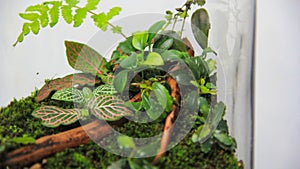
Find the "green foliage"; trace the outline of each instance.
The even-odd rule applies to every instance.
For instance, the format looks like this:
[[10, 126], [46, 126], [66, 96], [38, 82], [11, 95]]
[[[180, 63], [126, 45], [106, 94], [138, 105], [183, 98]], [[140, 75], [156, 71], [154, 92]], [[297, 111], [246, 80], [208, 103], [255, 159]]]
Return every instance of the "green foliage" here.
[[163, 27], [166, 23], [166, 21], [162, 21], [164, 20], [160, 21], [159, 21], [152, 25], [148, 30], [149, 34], [148, 43], [151, 43], [152, 40], [155, 36]]
[[32, 137], [26, 136], [28, 135], [24, 135], [21, 137], [16, 137], [12, 138], [12, 141], [19, 144], [28, 144], [35, 143], [35, 139]]
[[151, 66], [159, 66], [164, 65], [164, 62], [160, 54], [155, 52], [150, 52], [147, 57], [147, 59], [143, 62], [141, 63], [143, 64]]
[[81, 91], [75, 88], [66, 88], [62, 89], [56, 92], [52, 95], [51, 99], [58, 100], [73, 102], [83, 103], [85, 101], [83, 95]]
[[127, 136], [122, 135], [124, 136], [119, 136], [117, 139], [119, 146], [125, 148], [134, 148], [135, 146], [135, 144], [132, 138]]
[[208, 13], [205, 8], [200, 8], [194, 12], [191, 19], [192, 29], [193, 34], [196, 40], [200, 46], [204, 49], [208, 47], [208, 38], [210, 26], [210, 23]]
[[127, 82], [128, 72], [127, 70], [123, 70], [123, 71], [117, 73], [113, 81], [114, 88], [119, 92], [122, 93], [124, 90], [126, 86]]
[[71, 24], [73, 23], [73, 27], [79, 27], [83, 23], [85, 18], [86, 18], [88, 13], [90, 13], [91, 17], [94, 21], [96, 26], [103, 30], [103, 31], [107, 30], [107, 26], [110, 25], [114, 33], [122, 34], [121, 27], [112, 25], [108, 22], [115, 16], [120, 14], [121, 8], [119, 7], [115, 7], [111, 8], [109, 12], [106, 14], [103, 12], [97, 14], [92, 11], [97, 9], [97, 5], [99, 4], [100, 0], [87, 0], [85, 7], [78, 7], [79, 0], [64, 0], [62, 1], [48, 1], [43, 3], [30, 6], [26, 9], [24, 13], [19, 13], [20, 17], [27, 21], [23, 25], [22, 31], [18, 37], [16, 42], [12, 45], [14, 46], [23, 41], [25, 36], [31, 32], [36, 35], [39, 33], [40, 29], [48, 26], [53, 27], [57, 24], [60, 18], [60, 14], [62, 16], [66, 23]]
[[121, 159], [111, 164], [108, 168], [109, 169], [126, 169], [124, 168], [129, 169], [158, 169], [158, 167], [153, 166], [151, 163], [145, 160], [141, 159], [133, 159], [127, 158], [129, 159]]
[[136, 49], [142, 51], [143, 51], [146, 46], [146, 45], [148, 41], [148, 32], [146, 31], [142, 32], [137, 32], [133, 34], [132, 41], [132, 46]]

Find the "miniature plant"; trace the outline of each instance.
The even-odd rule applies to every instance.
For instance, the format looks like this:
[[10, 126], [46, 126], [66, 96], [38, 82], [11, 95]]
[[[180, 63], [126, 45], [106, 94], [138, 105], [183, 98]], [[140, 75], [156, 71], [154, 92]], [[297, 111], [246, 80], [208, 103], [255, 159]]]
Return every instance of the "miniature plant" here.
[[[217, 68], [215, 60], [207, 57], [210, 53], [217, 54], [209, 45], [209, 31], [211, 27], [208, 12], [201, 6], [205, 5], [206, 0], [188, 0], [174, 12], [166, 11], [166, 20], [156, 22], [147, 30], [138, 31], [128, 37], [122, 33], [121, 27], [113, 25], [110, 20], [121, 11], [121, 7], [114, 7], [107, 12], [94, 13], [100, 0], [87, 0], [85, 7], [78, 7], [79, 0], [63, 0], [46, 2], [28, 7], [20, 16], [29, 22], [24, 23], [22, 31], [14, 45], [23, 41], [24, 36], [30, 33], [38, 34], [40, 29], [48, 26], [52, 27], [56, 25], [61, 14], [65, 22], [77, 27], [81, 25], [89, 13], [97, 26], [105, 32], [110, 25], [113, 32], [120, 34], [126, 39], [119, 43], [111, 56], [111, 60], [107, 60], [89, 46], [77, 42], [65, 41], [66, 53], [69, 65], [74, 69], [83, 72], [52, 80], [47, 82], [38, 93], [36, 100], [40, 102], [49, 97], [54, 100], [65, 102], [74, 102], [77, 108], [65, 109], [50, 105], [43, 105], [31, 114], [42, 120], [43, 125], [50, 127], [56, 127], [60, 125], [67, 125], [88, 117], [93, 116], [101, 120], [114, 121], [118, 120], [125, 116], [130, 116], [136, 120], [143, 122], [149, 120], [156, 122], [165, 120], [164, 132], [169, 131], [181, 110], [190, 111], [184, 109], [183, 103], [198, 107], [193, 118], [197, 120], [193, 128], [193, 134], [191, 140], [195, 143], [201, 143], [201, 152], [208, 153], [215, 143], [226, 150], [234, 151], [236, 147], [235, 141], [229, 134], [227, 122], [223, 119], [226, 107], [223, 102], [217, 102], [217, 91], [216, 80]], [[192, 7], [199, 8], [191, 15], [192, 31], [198, 44], [203, 50], [201, 54], [195, 54], [188, 40], [182, 38], [186, 20], [190, 14]], [[147, 161], [128, 158], [117, 161], [107, 168], [156, 168]], [[160, 148], [157, 152], [157, 156], [153, 159], [153, 164], [157, 163], [167, 149], [170, 137], [167, 133], [162, 136]], [[134, 155], [137, 146], [131, 138], [122, 136], [117, 139], [119, 146], [131, 148]], [[122, 101], [126, 91], [129, 91], [128, 101]], [[175, 31], [175, 25], [181, 23], [181, 30]], [[187, 96], [179, 96], [182, 91], [187, 92]], [[138, 116], [142, 112], [146, 112], [146, 116]], [[96, 89], [91, 90], [94, 84]]]

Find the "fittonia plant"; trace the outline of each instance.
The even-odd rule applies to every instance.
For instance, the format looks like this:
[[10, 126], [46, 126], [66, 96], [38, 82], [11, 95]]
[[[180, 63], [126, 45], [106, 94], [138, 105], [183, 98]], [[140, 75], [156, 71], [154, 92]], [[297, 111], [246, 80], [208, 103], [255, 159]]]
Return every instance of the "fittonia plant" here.
[[[227, 124], [223, 117], [225, 113], [225, 107], [224, 103], [216, 101], [217, 92], [216, 79], [216, 60], [207, 58], [208, 53], [217, 54], [208, 44], [210, 25], [208, 12], [201, 6], [205, 5], [205, 0], [188, 0], [174, 12], [166, 11], [166, 20], [156, 22], [147, 30], [135, 32], [128, 37], [122, 33], [121, 27], [113, 25], [110, 20], [121, 11], [121, 7], [113, 7], [107, 12], [94, 13], [100, 0], [87, 0], [85, 7], [78, 7], [79, 0], [65, 0], [61, 1], [51, 1], [29, 7], [20, 15], [25, 21], [22, 31], [14, 45], [23, 41], [24, 37], [30, 33], [38, 34], [40, 29], [48, 26], [52, 27], [57, 24], [61, 14], [65, 22], [78, 28], [89, 14], [96, 26], [105, 32], [109, 26], [113, 31], [120, 34], [125, 38], [112, 53], [111, 60], [108, 61], [92, 48], [82, 43], [65, 41], [67, 59], [71, 67], [82, 72], [47, 82], [39, 92], [36, 100], [41, 101], [50, 96], [52, 91], [56, 91], [51, 97], [51, 99], [76, 103], [77, 109], [64, 109], [50, 105], [41, 107], [32, 114], [41, 119], [43, 124], [50, 127], [56, 127], [62, 124], [67, 125], [91, 115], [103, 120], [112, 121], [118, 120], [124, 116], [132, 115], [141, 110], [146, 112], [148, 117], [153, 120], [159, 119], [161, 120], [173, 113], [173, 118], [177, 116], [175, 109], [180, 109], [181, 105], [185, 98], [180, 98], [179, 93], [176, 88], [177, 84], [186, 86], [186, 92], [190, 92], [187, 86], [193, 86], [198, 93], [193, 99], [199, 108], [196, 117], [197, 121], [195, 133], [191, 139], [195, 142], [201, 142], [201, 151], [206, 153], [210, 151], [213, 143], [217, 143], [225, 149], [234, 150], [236, 145], [234, 139], [230, 137]], [[186, 19], [189, 17], [192, 7], [198, 8], [192, 15], [191, 19], [193, 36], [203, 50], [201, 54], [195, 54], [187, 39], [182, 39], [182, 33], [184, 29]], [[129, 97], [139, 97], [135, 102], [130, 104], [114, 94], [123, 94], [125, 89], [129, 89]], [[175, 24], [182, 24], [179, 31], [175, 31]], [[193, 78], [188, 78], [185, 69], [189, 70]], [[89, 88], [93, 85], [97, 86], [94, 91]], [[171, 84], [170, 79], [177, 80]], [[156, 112], [163, 110], [162, 115]], [[181, 65], [187, 65], [186, 68]]]

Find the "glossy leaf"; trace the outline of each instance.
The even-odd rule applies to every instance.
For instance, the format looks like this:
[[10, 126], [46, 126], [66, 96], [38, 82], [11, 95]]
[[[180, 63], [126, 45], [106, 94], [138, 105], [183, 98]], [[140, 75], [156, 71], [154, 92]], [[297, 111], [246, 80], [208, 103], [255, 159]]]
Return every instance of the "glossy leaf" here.
[[114, 78], [113, 83], [114, 87], [118, 92], [122, 93], [124, 90], [126, 86], [127, 82], [128, 71], [124, 70], [122, 71], [117, 73], [115, 77]]
[[132, 39], [132, 43], [133, 47], [137, 49], [138, 50], [143, 51], [146, 46], [148, 39], [148, 32], [144, 31], [145, 32], [138, 32], [134, 33]]
[[95, 83], [99, 83], [100, 81], [95, 79], [95, 77], [87, 74], [81, 73], [77, 74], [73, 74], [66, 76], [62, 78], [58, 78], [46, 83], [39, 91], [36, 98], [37, 101], [41, 101], [47, 98], [52, 91], [55, 91], [60, 90], [64, 88], [70, 88], [74, 86], [75, 85], [94, 85]]
[[132, 37], [130, 37], [124, 41], [120, 43], [119, 44], [118, 48], [123, 52], [128, 54], [132, 52], [135, 52], [136, 50], [132, 45]]
[[215, 138], [223, 144], [227, 146], [230, 146], [234, 144], [234, 142], [232, 138], [227, 134], [225, 133], [215, 132], [214, 135]]
[[173, 99], [170, 94], [168, 90], [167, 91], [166, 87], [161, 84], [157, 82], [155, 82], [152, 84], [153, 92], [155, 93], [158, 103], [164, 108], [166, 112], [168, 112], [172, 110]]
[[104, 57], [103, 58], [100, 54], [90, 47], [84, 44], [79, 43], [77, 42], [65, 41], [66, 51], [69, 64], [71, 67], [77, 70], [82, 70], [80, 71], [91, 73], [95, 75], [101, 75], [107, 71], [106, 64], [107, 63]]
[[170, 37], [164, 37], [166, 38], [161, 38], [154, 43], [153, 48], [157, 50], [158, 49], [163, 50], [161, 51], [167, 50], [172, 47], [173, 43], [174, 43], [174, 39]]
[[154, 24], [150, 27], [148, 31], [149, 33], [149, 37], [148, 42], [150, 43], [155, 36], [163, 27], [166, 23], [166, 21], [162, 20], [163, 21], [159, 21]]
[[133, 55], [129, 56], [121, 61], [120, 64], [121, 67], [124, 68], [131, 69], [136, 68], [138, 63], [137, 62], [137, 55], [135, 54], [131, 54]]
[[43, 106], [41, 107], [32, 113], [33, 116], [41, 119], [42, 120], [42, 124], [48, 127], [56, 127], [60, 125], [68, 125], [75, 122], [79, 119], [80, 111], [79, 109], [63, 109], [53, 106]]
[[199, 80], [201, 78], [208, 77], [209, 71], [208, 65], [207, 64], [202, 58], [198, 57], [193, 57], [195, 58], [186, 58], [185, 61], [187, 65], [188, 65], [190, 69], [193, 73], [196, 80]]
[[196, 40], [203, 50], [204, 49], [208, 47], [208, 38], [209, 34], [210, 24], [208, 13], [205, 8], [200, 8], [194, 12], [191, 19], [192, 29], [193, 34]]
[[75, 88], [64, 88], [66, 89], [62, 89], [54, 93], [54, 94], [51, 98], [51, 99], [64, 101], [73, 102], [83, 103], [85, 100], [83, 95], [81, 91]]
[[94, 90], [93, 92], [94, 96], [99, 97], [97, 96], [109, 94], [112, 95], [117, 93], [117, 92], [113, 85], [109, 85], [105, 84], [106, 85], [101, 85]]
[[100, 95], [100, 96], [93, 99], [88, 103], [88, 107], [92, 114], [98, 118], [98, 119], [110, 121], [114, 121], [119, 119], [123, 117], [124, 116], [129, 115], [132, 113], [131, 112], [126, 106], [124, 101], [120, 99], [116, 96], [112, 95]]
[[164, 62], [160, 54], [155, 52], [152, 52], [148, 54], [147, 59], [142, 63], [146, 65], [159, 66], [164, 65]]

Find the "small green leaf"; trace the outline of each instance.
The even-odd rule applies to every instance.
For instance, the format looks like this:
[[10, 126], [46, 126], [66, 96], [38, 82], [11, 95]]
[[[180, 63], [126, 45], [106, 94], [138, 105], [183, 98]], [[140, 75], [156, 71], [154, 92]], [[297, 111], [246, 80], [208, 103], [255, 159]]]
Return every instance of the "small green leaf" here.
[[130, 37], [124, 41], [120, 43], [119, 44], [118, 49], [119, 47], [121, 51], [128, 54], [132, 52], [135, 52], [136, 49], [132, 46], [132, 37]]
[[129, 115], [133, 114], [132, 113], [127, 107], [124, 101], [120, 99], [116, 96], [112, 95], [101, 95], [97, 97], [90, 100], [87, 106], [88, 108], [94, 116], [101, 120], [111, 121], [115, 121], [120, 119], [125, 116]]
[[148, 39], [148, 32], [144, 31], [145, 32], [137, 32], [133, 34], [132, 43], [133, 47], [134, 47], [138, 50], [143, 51], [146, 46]]
[[173, 43], [174, 43], [174, 39], [170, 37], [163, 37], [165, 38], [161, 38], [154, 43], [153, 48], [156, 49], [161, 49], [162, 51], [167, 50], [172, 47]]
[[157, 82], [155, 82], [152, 84], [153, 92], [155, 93], [158, 103], [164, 108], [166, 112], [168, 112], [172, 110], [173, 99], [169, 93], [169, 92], [166, 88], [166, 87], [161, 84]]
[[135, 144], [132, 138], [124, 135], [120, 136], [117, 138], [118, 143], [121, 147], [128, 148], [134, 148], [135, 146]]
[[234, 142], [232, 138], [225, 133], [223, 133], [215, 132], [214, 135], [215, 138], [223, 144], [227, 146], [230, 146], [234, 144]]
[[212, 139], [208, 139], [208, 140], [201, 144], [200, 147], [202, 152], [206, 153], [210, 152], [211, 149], [213, 144], [214, 143]]
[[51, 18], [50, 27], [51, 27], [55, 26], [57, 23], [59, 19], [59, 8], [62, 4], [62, 2], [58, 1], [52, 1], [45, 4], [49, 4], [48, 3], [53, 5], [51, 9], [49, 10], [50, 20]]
[[132, 56], [129, 56], [121, 61], [120, 64], [120, 65], [122, 68], [133, 69], [137, 67], [137, 56], [136, 54], [132, 54]]
[[56, 127], [62, 124], [63, 125], [68, 125], [75, 122], [79, 119], [80, 111], [79, 109], [63, 109], [53, 106], [43, 106], [41, 107], [32, 113], [33, 116], [41, 119], [42, 120], [42, 124], [48, 127]]
[[215, 71], [217, 67], [216, 66], [217, 63], [216, 60], [212, 59], [208, 59], [210, 60], [207, 60], [207, 63], [209, 70], [210, 73], [208, 74], [211, 74]]
[[95, 25], [103, 31], [106, 31], [108, 26], [108, 19], [105, 13], [101, 12], [103, 13], [101, 13], [97, 15], [92, 15], [91, 17], [93, 18], [94, 22]]
[[111, 28], [113, 33], [120, 34], [122, 33], [122, 27], [118, 26], [115, 26]]
[[152, 40], [155, 36], [163, 27], [166, 23], [166, 21], [162, 20], [163, 21], [159, 21], [154, 24], [150, 27], [148, 31], [149, 33], [149, 37], [148, 41], [150, 44]]
[[201, 97], [199, 99], [200, 112], [205, 116], [203, 117], [207, 117], [208, 113], [209, 113], [209, 109], [210, 109], [209, 105], [206, 99], [207, 98]]
[[67, 5], [65, 5], [61, 7], [61, 9], [62, 15], [64, 19], [66, 22], [66, 23], [71, 24], [73, 20], [72, 9], [72, 7]]
[[51, 99], [65, 101], [72, 102], [76, 102], [80, 103], [84, 102], [84, 98], [82, 92], [79, 90], [75, 88], [64, 88], [66, 89], [62, 89], [54, 93], [52, 97], [51, 98]]
[[195, 3], [196, 3], [200, 6], [203, 6], [206, 2], [206, 0], [196, 0]]
[[114, 16], [119, 15], [120, 11], [121, 13], [122, 8], [120, 7], [114, 7], [112, 8], [111, 8], [109, 12], [107, 14], [107, 19], [109, 20], [113, 18]]
[[100, 0], [87, 0], [87, 3], [85, 7], [87, 10], [93, 10], [97, 9], [97, 5], [99, 4]]
[[203, 49], [207, 48], [208, 44], [208, 38], [210, 26], [210, 23], [208, 13], [205, 8], [200, 8], [194, 12], [191, 19], [192, 27], [192, 31], [195, 38], [198, 43], [201, 47]]
[[35, 138], [27, 136], [22, 136], [24, 137], [15, 137], [11, 140], [14, 142], [20, 144], [28, 144], [35, 143], [36, 139], [35, 141]]
[[39, 33], [40, 27], [39, 23], [37, 20], [33, 22], [30, 24], [31, 31], [36, 35]]
[[104, 84], [106, 85], [101, 85], [94, 90], [93, 93], [96, 97], [101, 96], [99, 95], [104, 95], [108, 94], [112, 95], [117, 93], [117, 92], [113, 85], [112, 85]]
[[36, 21], [39, 17], [39, 15], [35, 13], [20, 13], [19, 16], [26, 20], [32, 21]]
[[87, 15], [87, 9], [85, 8], [80, 8], [75, 10], [75, 14], [73, 20], [74, 20], [74, 24], [73, 26], [75, 27], [79, 27], [83, 22]]
[[155, 52], [152, 52], [148, 54], [147, 58], [143, 63], [143, 64], [148, 65], [159, 66], [164, 65], [164, 62], [160, 54]]
[[30, 24], [28, 23], [24, 23], [23, 25], [22, 32], [25, 36], [26, 35], [30, 33]]
[[128, 71], [124, 70], [116, 74], [116, 76], [114, 78], [113, 83], [114, 87], [118, 92], [122, 93], [124, 90], [126, 86], [127, 81]]
[[78, 0], [65, 0], [67, 4], [71, 7], [73, 7], [77, 5], [80, 1]]

